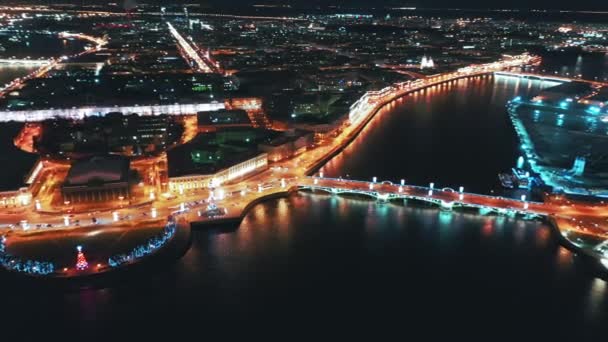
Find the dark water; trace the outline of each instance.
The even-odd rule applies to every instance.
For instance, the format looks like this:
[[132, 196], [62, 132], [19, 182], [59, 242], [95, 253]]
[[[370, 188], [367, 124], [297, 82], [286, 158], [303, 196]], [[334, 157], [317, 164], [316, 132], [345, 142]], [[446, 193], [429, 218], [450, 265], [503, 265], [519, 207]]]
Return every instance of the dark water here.
[[518, 95], [526, 95], [554, 83], [523, 80], [498, 76], [478, 78], [471, 80], [462, 80], [414, 93], [391, 104], [379, 113], [357, 139], [340, 155], [327, 164], [322, 170], [327, 177], [346, 177], [362, 180], [371, 180], [375, 175], [379, 181], [388, 180], [395, 182], [405, 179], [408, 184], [426, 185], [433, 181], [438, 188], [464, 186], [466, 191], [489, 194], [493, 191], [500, 191], [497, 174], [513, 168], [519, 155], [519, 143], [505, 110], [505, 103]]
[[[0, 33], [0, 44], [4, 49], [0, 54], [0, 58], [25, 58], [29, 57], [33, 59], [37, 59], [41, 58], [45, 59], [78, 53], [82, 51], [87, 43], [83, 41], [74, 39], [62, 39], [55, 35], [48, 34], [22, 33], [17, 34], [11, 31]], [[10, 38], [16, 38], [13, 42]]]
[[[304, 193], [256, 206], [237, 229], [211, 229], [194, 232], [192, 248], [175, 264], [159, 267], [136, 280], [118, 281], [103, 289], [87, 289], [66, 293], [40, 289], [6, 287], [1, 299], [4, 333], [40, 339], [58, 335], [71, 340], [122, 338], [155, 339], [168, 333], [173, 341], [189, 335], [189, 340], [220, 334], [224, 338], [237, 334], [249, 337], [270, 336], [291, 340], [298, 337], [385, 340], [388, 336], [402, 340], [431, 340], [439, 338], [457, 341], [469, 338], [528, 340], [532, 338], [553, 339], [602, 340], [608, 318], [608, 289], [605, 281], [595, 278], [587, 267], [555, 241], [549, 228], [541, 223], [455, 211], [451, 213], [411, 203], [378, 204], [370, 200]], [[527, 84], [500, 80], [483, 79], [458, 82], [451, 89], [435, 90], [432, 102], [428, 92], [402, 100], [402, 104], [380, 115], [343, 158], [329, 165], [326, 172], [394, 180], [403, 177], [421, 183], [433, 178], [441, 184], [462, 184], [472, 189], [489, 187], [498, 170], [513, 163], [517, 150], [502, 102], [529, 88]]]
[[539, 68], [542, 73], [553, 74], [568, 77], [580, 77], [584, 79], [598, 81], [608, 81], [608, 53], [584, 52], [575, 50], [563, 52], [546, 52], [542, 53], [543, 61]]
[[9, 66], [0, 64], [0, 88], [4, 88], [5, 85], [11, 82], [16, 78], [25, 76], [30, 73], [37, 69], [37, 67], [12, 66]]

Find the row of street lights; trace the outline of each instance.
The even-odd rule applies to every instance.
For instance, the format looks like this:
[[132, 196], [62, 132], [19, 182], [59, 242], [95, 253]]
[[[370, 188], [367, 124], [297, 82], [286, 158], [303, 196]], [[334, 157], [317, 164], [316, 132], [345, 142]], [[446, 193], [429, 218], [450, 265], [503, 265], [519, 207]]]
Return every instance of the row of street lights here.
[[[526, 210], [529, 208], [529, 203], [526, 201], [527, 197], [524, 193], [520, 198], [521, 202], [523, 202], [523, 209]], [[429, 187], [428, 196], [432, 196], [435, 188], [435, 182], [430, 182]], [[375, 175], [373, 178], [372, 176], [372, 181], [369, 185], [369, 189], [372, 190], [374, 189], [374, 185], [378, 183], [378, 179]], [[458, 191], [459, 195], [459, 199], [461, 202], [464, 198], [464, 187], [460, 186]], [[403, 186], [405, 186], [405, 179], [400, 179], [399, 193], [403, 193]], [[324, 174], [321, 170], [319, 173], [319, 178], [323, 178]], [[318, 179], [315, 178], [314, 183], [315, 185], [318, 184]]]

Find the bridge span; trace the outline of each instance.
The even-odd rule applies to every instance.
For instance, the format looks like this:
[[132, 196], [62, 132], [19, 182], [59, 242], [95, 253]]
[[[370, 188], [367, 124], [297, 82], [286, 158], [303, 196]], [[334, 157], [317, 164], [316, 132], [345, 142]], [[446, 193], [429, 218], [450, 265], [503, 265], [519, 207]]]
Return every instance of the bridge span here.
[[0, 64], [6, 64], [20, 66], [44, 66], [48, 65], [52, 63], [52, 60], [47, 60], [43, 59], [39, 60], [27, 59], [0, 59]]
[[556, 213], [553, 206], [545, 203], [526, 201], [525, 197], [519, 200], [502, 197], [468, 193], [447, 188], [440, 189], [433, 186], [426, 187], [402, 184], [394, 184], [390, 182], [374, 182], [343, 179], [315, 177], [306, 177], [298, 181], [298, 188], [316, 191], [322, 191], [332, 194], [353, 194], [369, 196], [381, 201], [387, 201], [401, 199], [410, 199], [427, 202], [439, 205], [443, 209], [450, 210], [455, 207], [465, 207], [476, 208], [485, 213], [494, 212], [511, 216], [522, 215], [529, 218], [547, 216]]
[[567, 83], [575, 81], [586, 82], [596, 85], [602, 86], [606, 86], [608, 84], [605, 82], [601, 82], [588, 80], [584, 79], [563, 77], [561, 76], [539, 74], [524, 72], [497, 71], [493, 73], [498, 76], [521, 78], [533, 80], [546, 81], [560, 83]]

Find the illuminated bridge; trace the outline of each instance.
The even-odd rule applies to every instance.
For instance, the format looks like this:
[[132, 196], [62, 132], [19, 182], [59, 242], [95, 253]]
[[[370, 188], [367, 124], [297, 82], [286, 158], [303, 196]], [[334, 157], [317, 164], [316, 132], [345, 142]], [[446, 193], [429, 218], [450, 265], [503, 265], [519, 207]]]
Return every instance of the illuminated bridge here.
[[326, 192], [332, 194], [348, 194], [363, 195], [375, 198], [380, 201], [388, 201], [402, 199], [411, 199], [436, 204], [445, 210], [450, 210], [455, 207], [464, 207], [477, 208], [483, 213], [493, 212], [509, 216], [522, 215], [527, 218], [545, 216], [555, 213], [553, 206], [545, 203], [526, 201], [525, 196], [518, 200], [502, 197], [467, 193], [461, 188], [457, 191], [450, 188], [436, 189], [433, 183], [426, 187], [407, 185], [402, 181], [400, 185], [389, 182], [372, 182], [330, 178], [314, 177], [307, 177], [300, 180], [298, 185], [299, 189]]
[[52, 63], [52, 60], [48, 60], [42, 59], [43, 60], [22, 59], [0, 59], [0, 64], [7, 64], [21, 66], [43, 66], [48, 65]]
[[89, 116], [103, 116], [110, 112], [132, 113], [136, 113], [140, 115], [158, 115], [162, 114], [179, 115], [196, 113], [202, 111], [211, 111], [224, 109], [226, 105], [222, 102], [213, 102], [209, 103], [199, 103], [159, 105], [143, 105], [96, 107], [79, 107], [59, 109], [26, 110], [8, 111], [0, 111], [0, 122], [17, 121], [24, 122], [41, 121], [58, 117], [70, 119], [79, 120]]

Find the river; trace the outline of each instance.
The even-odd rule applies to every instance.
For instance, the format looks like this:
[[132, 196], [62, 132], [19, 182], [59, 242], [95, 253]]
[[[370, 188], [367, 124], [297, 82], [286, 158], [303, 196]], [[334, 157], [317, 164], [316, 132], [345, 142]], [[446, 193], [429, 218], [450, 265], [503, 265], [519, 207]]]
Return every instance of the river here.
[[0, 89], [3, 88], [7, 84], [13, 81], [14, 79], [25, 76], [39, 68], [38, 67], [24, 66], [18, 66], [12, 65], [0, 64]]
[[[588, 267], [555, 241], [549, 228], [542, 223], [461, 211], [443, 212], [431, 206], [409, 203], [378, 204], [368, 199], [302, 193], [255, 206], [239, 227], [213, 227], [193, 232], [192, 246], [182, 259], [170, 265], [163, 265], [129, 281], [119, 281], [103, 289], [84, 289], [65, 293], [37, 288], [7, 288], [1, 301], [6, 324], [3, 333], [18, 331], [20, 337], [44, 338], [55, 333], [74, 338], [132, 336], [140, 340], [170, 334], [173, 340], [192, 335], [201, 339], [217, 334], [225, 338], [238, 334], [280, 336], [287, 340], [310, 334], [315, 338], [363, 338], [367, 332], [372, 340], [410, 337], [416, 340], [484, 338], [561, 340], [570, 337], [580, 341], [600, 336], [608, 318], [608, 291], [606, 282], [595, 277]], [[347, 150], [324, 168], [327, 175], [397, 180], [405, 177], [409, 183], [424, 184], [433, 180], [441, 186], [463, 186], [472, 191], [491, 191], [496, 186], [496, 173], [513, 165], [518, 154], [517, 142], [505, 110], [504, 102], [518, 94], [540, 88], [539, 83], [499, 78], [465, 80], [407, 97], [383, 110]]]

